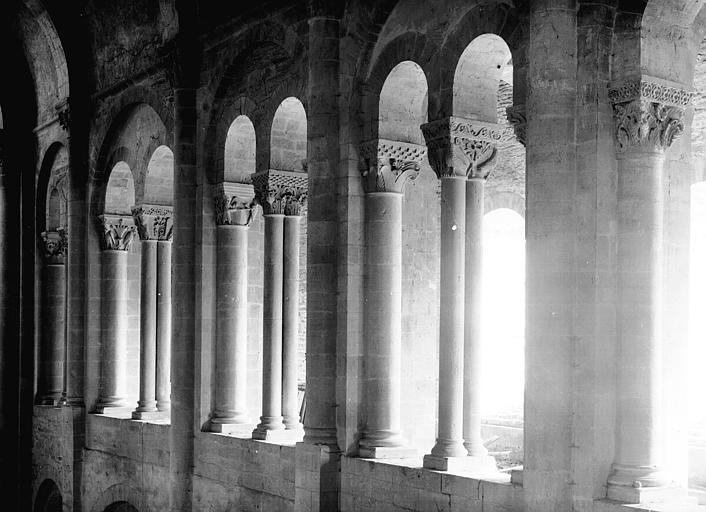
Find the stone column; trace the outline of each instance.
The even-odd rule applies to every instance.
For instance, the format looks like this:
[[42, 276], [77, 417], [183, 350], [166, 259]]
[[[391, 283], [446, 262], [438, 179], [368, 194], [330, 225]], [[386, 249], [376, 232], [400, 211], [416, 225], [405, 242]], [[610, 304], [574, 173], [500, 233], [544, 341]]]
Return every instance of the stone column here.
[[102, 303], [101, 311], [102, 333], [101, 382], [101, 393], [96, 409], [97, 413], [106, 413], [112, 408], [125, 407], [126, 354], [127, 344], [126, 334], [127, 324], [127, 256], [130, 245], [135, 235], [135, 229], [132, 218], [113, 215], [102, 215], [99, 219], [102, 231]]
[[424, 467], [441, 470], [467, 469], [474, 467], [476, 461], [469, 457], [463, 443], [464, 419], [464, 354], [466, 213], [466, 181], [469, 176], [476, 176], [481, 166], [490, 160], [495, 154], [495, 145], [500, 138], [500, 133], [493, 125], [455, 117], [451, 117], [425, 124], [421, 127], [428, 145], [430, 163], [441, 179], [441, 257], [439, 371], [439, 412], [437, 441], [431, 452], [424, 457]]
[[664, 153], [684, 131], [683, 114], [693, 94], [655, 80], [644, 77], [610, 89], [610, 99], [613, 104], [618, 168], [618, 346], [617, 415], [615, 457], [611, 474], [608, 480], [608, 498], [638, 504], [654, 499], [672, 484], [672, 478], [663, 471], [665, 440], [660, 396], [662, 384], [663, 316], [664, 162]]
[[282, 413], [282, 338], [284, 227], [285, 208], [289, 197], [295, 190], [306, 187], [306, 173], [289, 171], [269, 170], [254, 174], [252, 178], [258, 199], [263, 208], [265, 219], [265, 234], [264, 247], [265, 257], [263, 303], [263, 398], [261, 422], [253, 432], [253, 438], [287, 442], [296, 440], [299, 433], [295, 430], [285, 430]]
[[158, 264], [158, 244], [160, 238], [165, 239], [168, 235], [171, 239], [171, 208], [151, 205], [144, 205], [133, 209], [133, 216], [141, 242], [141, 281], [140, 320], [141, 324], [140, 335], [140, 395], [137, 408], [132, 414], [133, 419], [147, 420], [164, 418], [166, 414], [158, 409], [156, 393], [157, 387], [157, 314], [159, 269]]
[[247, 334], [248, 234], [248, 229], [254, 218], [253, 190], [251, 185], [222, 183], [216, 190], [215, 203], [215, 212], [217, 228], [217, 290], [216, 372], [215, 408], [210, 423], [210, 431], [243, 434], [252, 430], [252, 423], [247, 414]]
[[65, 266], [65, 257], [67, 245], [67, 238], [65, 229], [59, 228], [59, 230], [42, 233], [42, 241], [44, 257], [41, 309], [41, 326], [40, 367], [38, 403], [45, 405], [57, 405], [60, 401], [64, 390], [65, 344], [66, 271]]
[[300, 266], [299, 257], [301, 229], [300, 231], [301, 214], [306, 202], [306, 187], [292, 189], [285, 206], [284, 231], [283, 279], [282, 344], [282, 407], [283, 421], [287, 430], [295, 431], [296, 441], [301, 441], [304, 435], [303, 426], [300, 420], [298, 402], [298, 374], [299, 306], [299, 282]]
[[[171, 319], [172, 307], [172, 228], [170, 224], [163, 237], [158, 239], [157, 244], [157, 354], [156, 381], [156, 391], [157, 409], [169, 417], [171, 402], [170, 398], [171, 390], [171, 353], [172, 331]], [[173, 217], [170, 216], [168, 222], [171, 223]]]
[[366, 248], [364, 286], [364, 337], [363, 358], [364, 364], [362, 406], [365, 417], [360, 435], [358, 455], [368, 458], [396, 458], [413, 456], [416, 451], [408, 446], [401, 434], [400, 413], [401, 409], [402, 291], [402, 200], [404, 186], [408, 179], [417, 179], [420, 163], [426, 155], [426, 146], [380, 139], [364, 143], [360, 150], [365, 198], [365, 220]]

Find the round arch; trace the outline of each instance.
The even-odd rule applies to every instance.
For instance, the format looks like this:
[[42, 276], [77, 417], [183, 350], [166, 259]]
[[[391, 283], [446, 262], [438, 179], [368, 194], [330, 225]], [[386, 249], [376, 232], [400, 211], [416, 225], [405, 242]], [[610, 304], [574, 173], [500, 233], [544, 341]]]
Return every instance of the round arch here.
[[301, 101], [294, 97], [288, 97], [283, 100], [275, 112], [272, 122], [270, 136], [270, 169], [301, 171], [307, 171], [307, 121], [305, 109]]
[[168, 146], [163, 145], [156, 148], [152, 154], [148, 163], [144, 189], [143, 203], [149, 204], [167, 206], [171, 206], [173, 202], [174, 160], [174, 154]]
[[234, 119], [227, 132], [224, 151], [223, 180], [228, 182], [243, 183], [250, 183], [250, 175], [256, 172], [256, 135], [254, 125], [247, 115], [241, 114]]
[[419, 125], [426, 123], [428, 107], [428, 90], [426, 76], [420, 66], [412, 61], [402, 61], [393, 68], [385, 79], [380, 94], [378, 113], [378, 137], [393, 140], [418, 144], [424, 144], [424, 139]]

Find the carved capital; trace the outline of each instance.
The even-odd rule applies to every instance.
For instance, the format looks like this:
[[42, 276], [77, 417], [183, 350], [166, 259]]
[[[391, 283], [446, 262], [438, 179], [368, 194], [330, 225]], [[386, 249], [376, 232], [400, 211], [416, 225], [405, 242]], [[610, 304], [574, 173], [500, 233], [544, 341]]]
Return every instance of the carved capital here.
[[500, 125], [456, 117], [451, 117], [444, 119], [427, 123], [421, 126], [429, 151], [429, 162], [439, 177], [446, 176], [453, 176], [479, 178], [486, 178], [490, 170], [484, 170], [484, 166], [495, 156], [497, 143], [501, 140], [501, 129]]
[[57, 228], [57, 231], [49, 231], [41, 233], [44, 260], [48, 264], [64, 264], [67, 247], [67, 233], [65, 228]]
[[141, 240], [171, 241], [173, 232], [173, 208], [169, 206], [143, 205], [132, 208], [132, 213], [137, 232]]
[[361, 173], [363, 177], [363, 187], [366, 192], [391, 192], [402, 193], [405, 184], [408, 179], [414, 180], [418, 176], [421, 162], [426, 155], [427, 148], [421, 145], [383, 139], [378, 139], [365, 142], [360, 146], [360, 157]]
[[300, 215], [306, 206], [308, 175], [304, 172], [273, 170], [267, 170], [251, 175], [257, 201], [262, 207], [265, 215], [279, 214], [292, 215]]
[[217, 225], [230, 225], [249, 226], [255, 218], [257, 211], [257, 205], [254, 198], [254, 193], [253, 186], [249, 184], [232, 183], [224, 182], [213, 187], [215, 220]]
[[526, 146], [527, 121], [526, 114], [526, 109], [524, 105], [514, 105], [506, 108], [507, 121], [512, 125], [517, 139], [522, 145]]
[[98, 217], [102, 237], [102, 246], [103, 250], [118, 250], [127, 251], [136, 234], [136, 229], [132, 217], [106, 214]]
[[691, 101], [693, 93], [653, 78], [643, 77], [640, 79], [624, 83], [609, 90], [609, 98], [613, 105], [615, 126], [616, 148], [618, 153], [625, 153], [632, 149], [663, 151], [669, 148], [676, 139], [684, 133], [683, 117], [685, 109]]

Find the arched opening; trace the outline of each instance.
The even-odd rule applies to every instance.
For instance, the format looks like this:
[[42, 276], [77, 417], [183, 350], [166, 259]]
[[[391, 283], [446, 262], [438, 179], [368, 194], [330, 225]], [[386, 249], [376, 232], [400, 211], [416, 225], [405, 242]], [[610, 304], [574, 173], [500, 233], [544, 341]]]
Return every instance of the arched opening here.
[[500, 88], [506, 90], [510, 85], [510, 98], [512, 98], [511, 89], [512, 66], [510, 49], [502, 38], [494, 34], [484, 34], [475, 38], [465, 49], [461, 55], [454, 74], [453, 93], [453, 113], [457, 116], [491, 122], [496, 122], [498, 118], [498, 92]]
[[270, 140], [270, 168], [279, 170], [302, 171], [307, 171], [307, 122], [305, 108], [297, 98], [289, 97], [282, 101], [275, 113], [272, 124]]
[[171, 206], [173, 201], [174, 154], [169, 147], [163, 145], [156, 148], [149, 161], [147, 168], [147, 173], [145, 182], [144, 201], [145, 204], [156, 205]]
[[131, 215], [131, 209], [135, 202], [135, 186], [132, 171], [126, 162], [120, 161], [115, 164], [111, 170], [106, 189], [105, 200], [104, 213], [108, 214], [123, 215]]
[[[307, 118], [305, 109], [300, 100], [294, 97], [288, 97], [281, 102], [274, 114], [270, 134], [270, 169], [300, 174], [289, 174], [289, 178], [282, 177], [277, 179], [291, 180], [285, 187], [291, 187], [291, 193], [298, 197], [302, 192], [305, 199], [307, 192], [306, 173], [308, 169], [307, 156]], [[298, 302], [296, 353], [296, 389], [298, 420], [303, 422], [306, 375], [306, 339], [307, 297], [306, 293], [307, 271], [307, 215], [306, 200], [297, 213], [299, 220], [289, 217], [293, 224], [285, 228], [285, 240], [289, 236], [287, 230], [294, 234], [298, 228], [299, 234], [291, 236], [298, 240], [297, 298]], [[284, 394], [293, 396], [291, 391], [285, 389], [293, 387], [291, 381], [289, 385], [283, 380]], [[291, 260], [285, 256], [284, 261], [285, 266]], [[265, 237], [267, 237], [267, 226], [265, 226]]]
[[34, 512], [63, 512], [63, 499], [58, 487], [54, 481], [50, 479], [46, 479], [41, 484], [37, 492], [34, 503]]
[[[476, 394], [480, 403], [481, 436], [484, 446], [494, 456], [499, 470], [522, 465], [523, 456], [524, 352], [525, 294], [525, 230], [524, 209], [525, 185], [525, 149], [509, 120], [509, 112], [513, 107], [513, 70], [512, 55], [505, 41], [496, 34], [482, 34], [471, 41], [461, 54], [455, 70], [453, 88], [453, 115], [461, 118], [475, 129], [486, 127], [497, 134], [491, 141], [493, 152], [488, 158], [479, 157], [480, 167], [469, 174], [477, 181], [472, 194], [483, 194], [485, 204], [502, 206], [485, 214], [483, 206], [472, 206], [479, 203], [467, 192], [466, 209], [475, 208], [474, 215], [467, 214], [466, 233], [478, 233], [472, 222], [482, 222], [482, 236], [477, 239], [483, 249], [473, 254], [467, 250], [466, 281], [475, 280], [472, 268], [480, 267], [481, 306], [474, 309], [466, 303], [466, 326], [480, 323], [480, 334], [470, 339], [471, 346], [478, 337], [480, 346], [475, 352], [476, 359], [465, 359], [472, 369], [480, 369], [479, 390]], [[466, 417], [477, 414], [478, 410], [466, 410]], [[474, 319], [474, 314], [480, 314], [480, 319]], [[468, 394], [472, 384], [463, 392]]]
[[[224, 161], [224, 181], [236, 183], [250, 183], [252, 174], [256, 172], [256, 135], [254, 127], [252, 123], [248, 117], [244, 115], [239, 115], [233, 122], [228, 130], [226, 139]], [[306, 139], [306, 127], [304, 124], [304, 139]]]
[[139, 512], [137, 508], [133, 506], [126, 501], [118, 501], [111, 504], [105, 508], [103, 512]]
[[[439, 310], [438, 306], [439, 252], [438, 236], [439, 220], [438, 180], [425, 157], [419, 164], [419, 172], [415, 179], [407, 179], [402, 190], [401, 223], [401, 338], [400, 381], [402, 392], [400, 399], [400, 423], [404, 440], [421, 453], [428, 453], [434, 443], [436, 432], [437, 391], [438, 329]], [[425, 145], [420, 126], [427, 122], [428, 87], [425, 73], [417, 63], [404, 60], [393, 67], [382, 85], [379, 98], [377, 134], [380, 140], [393, 141], [392, 146], [396, 143]], [[375, 347], [365, 346], [372, 356], [378, 351]], [[373, 251], [372, 240], [368, 240], [366, 251]], [[366, 284], [366, 290], [373, 290], [376, 285]], [[374, 300], [373, 296], [365, 300]], [[373, 263], [366, 260], [366, 265]]]
[[419, 126], [427, 121], [428, 88], [425, 74], [419, 65], [411, 61], [403, 61], [395, 66], [388, 75], [383, 85], [380, 95], [378, 115], [378, 134], [379, 138], [424, 145], [424, 138]]
[[488, 450], [495, 455], [499, 468], [507, 468], [522, 464], [522, 431], [524, 388], [525, 269], [525, 223], [523, 217], [511, 209], [501, 208], [485, 214], [483, 236], [483, 319], [482, 346], [483, 362], [482, 387], [485, 391], [482, 397], [482, 429]]

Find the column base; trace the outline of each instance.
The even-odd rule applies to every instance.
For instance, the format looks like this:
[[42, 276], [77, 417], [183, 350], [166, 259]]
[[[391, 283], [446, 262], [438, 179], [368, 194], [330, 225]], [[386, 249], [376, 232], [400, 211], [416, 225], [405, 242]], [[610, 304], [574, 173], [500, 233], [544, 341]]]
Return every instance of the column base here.
[[212, 432], [240, 436], [249, 436], [253, 431], [253, 423], [238, 423], [216, 422], [212, 420], [209, 425], [209, 431]]
[[257, 428], [252, 433], [252, 439], [272, 442], [280, 444], [292, 444], [303, 441], [303, 431], [297, 430], [288, 430], [284, 429], [270, 430], [261, 430]]
[[399, 459], [416, 457], [418, 453], [416, 449], [404, 446], [378, 447], [365, 447], [359, 446], [358, 451], [358, 456], [361, 458], [378, 459]]
[[686, 489], [677, 485], [653, 487], [634, 487], [609, 484], [608, 483], [607, 498], [627, 504], [636, 504], [677, 503], [687, 505], [695, 505], [697, 501], [695, 497], [689, 497]]
[[136, 410], [132, 412], [132, 419], [137, 420], [141, 420], [145, 421], [166, 419], [170, 416], [167, 415], [169, 414], [162, 411], [154, 410], [156, 411], [140, 411]]
[[450, 457], [438, 456], [431, 454], [426, 454], [423, 459], [423, 467], [429, 469], [454, 472], [469, 472], [486, 474], [498, 472], [495, 459], [491, 456], [470, 456]]
[[100, 405], [96, 406], [95, 413], [100, 414], [115, 416], [124, 416], [131, 417], [133, 410], [128, 406], [123, 405], [115, 406], [98, 404]]

